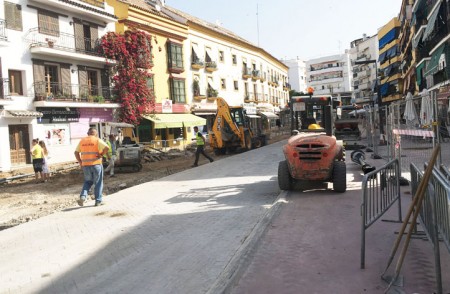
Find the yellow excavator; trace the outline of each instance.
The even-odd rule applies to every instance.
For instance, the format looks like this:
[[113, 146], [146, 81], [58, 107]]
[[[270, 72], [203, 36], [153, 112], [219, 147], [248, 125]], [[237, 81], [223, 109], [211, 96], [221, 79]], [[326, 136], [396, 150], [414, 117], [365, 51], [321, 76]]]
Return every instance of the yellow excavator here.
[[217, 107], [217, 111], [212, 128], [209, 132], [209, 139], [211, 148], [213, 149], [216, 155], [225, 154], [227, 152], [234, 152], [239, 149], [249, 150], [253, 148], [257, 148], [265, 145], [266, 141], [265, 135], [255, 135], [250, 126], [249, 118], [246, 113], [243, 107], [239, 106], [229, 106], [225, 99], [218, 97], [216, 99]]

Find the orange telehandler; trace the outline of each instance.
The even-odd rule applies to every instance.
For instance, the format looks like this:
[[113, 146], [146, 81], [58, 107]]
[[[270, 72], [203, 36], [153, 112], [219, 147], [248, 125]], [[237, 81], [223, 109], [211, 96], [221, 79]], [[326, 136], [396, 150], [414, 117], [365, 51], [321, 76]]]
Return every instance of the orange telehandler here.
[[246, 150], [263, 146], [266, 142], [266, 138], [265, 135], [255, 135], [250, 126], [248, 117], [243, 107], [239, 106], [229, 106], [225, 99], [219, 97], [216, 99], [217, 107], [217, 111], [212, 128], [209, 132], [209, 139], [211, 147], [217, 155], [235, 151], [239, 148]]

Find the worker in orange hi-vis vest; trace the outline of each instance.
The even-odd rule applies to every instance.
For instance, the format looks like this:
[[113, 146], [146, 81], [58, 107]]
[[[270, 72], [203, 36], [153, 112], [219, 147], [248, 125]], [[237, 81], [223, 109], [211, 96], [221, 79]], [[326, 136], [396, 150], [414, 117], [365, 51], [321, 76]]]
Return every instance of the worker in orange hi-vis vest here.
[[103, 155], [107, 153], [109, 149], [108, 145], [102, 140], [98, 138], [98, 134], [96, 128], [89, 128], [87, 137], [83, 138], [79, 143], [74, 153], [77, 160], [83, 169], [84, 177], [84, 183], [80, 195], [80, 199], [77, 201], [80, 206], [83, 206], [85, 201], [86, 201], [89, 189], [94, 185], [95, 206], [103, 205], [102, 199], [103, 181], [103, 172], [102, 159]]

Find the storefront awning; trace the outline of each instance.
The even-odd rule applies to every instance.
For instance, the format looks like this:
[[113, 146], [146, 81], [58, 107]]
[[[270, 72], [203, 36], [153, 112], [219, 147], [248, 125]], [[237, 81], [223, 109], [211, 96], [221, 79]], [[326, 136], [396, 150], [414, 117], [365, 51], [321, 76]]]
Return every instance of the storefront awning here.
[[31, 118], [38, 117], [42, 117], [43, 115], [43, 113], [38, 111], [18, 110], [7, 110], [8, 113], [10, 117], [14, 117], [21, 118], [27, 117]]
[[206, 119], [201, 117], [196, 116], [192, 114], [154, 114], [148, 115], [142, 117], [153, 122], [155, 129], [172, 128], [195, 126], [206, 125]]
[[259, 112], [259, 114], [263, 115], [268, 118], [278, 119], [279, 117], [275, 114], [271, 112]]
[[250, 118], [260, 118], [260, 116], [252, 114], [248, 114], [246, 115]]
[[121, 128], [134, 128], [134, 125], [126, 123], [120, 122], [107, 122], [104, 124], [112, 127]]

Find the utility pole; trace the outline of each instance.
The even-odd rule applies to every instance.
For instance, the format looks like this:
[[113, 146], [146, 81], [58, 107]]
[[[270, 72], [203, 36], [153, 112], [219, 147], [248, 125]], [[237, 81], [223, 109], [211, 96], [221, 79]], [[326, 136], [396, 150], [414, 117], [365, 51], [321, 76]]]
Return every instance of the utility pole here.
[[257, 19], [257, 42], [259, 48], [259, 11], [258, 2], [257, 5], [257, 9], [256, 13]]

